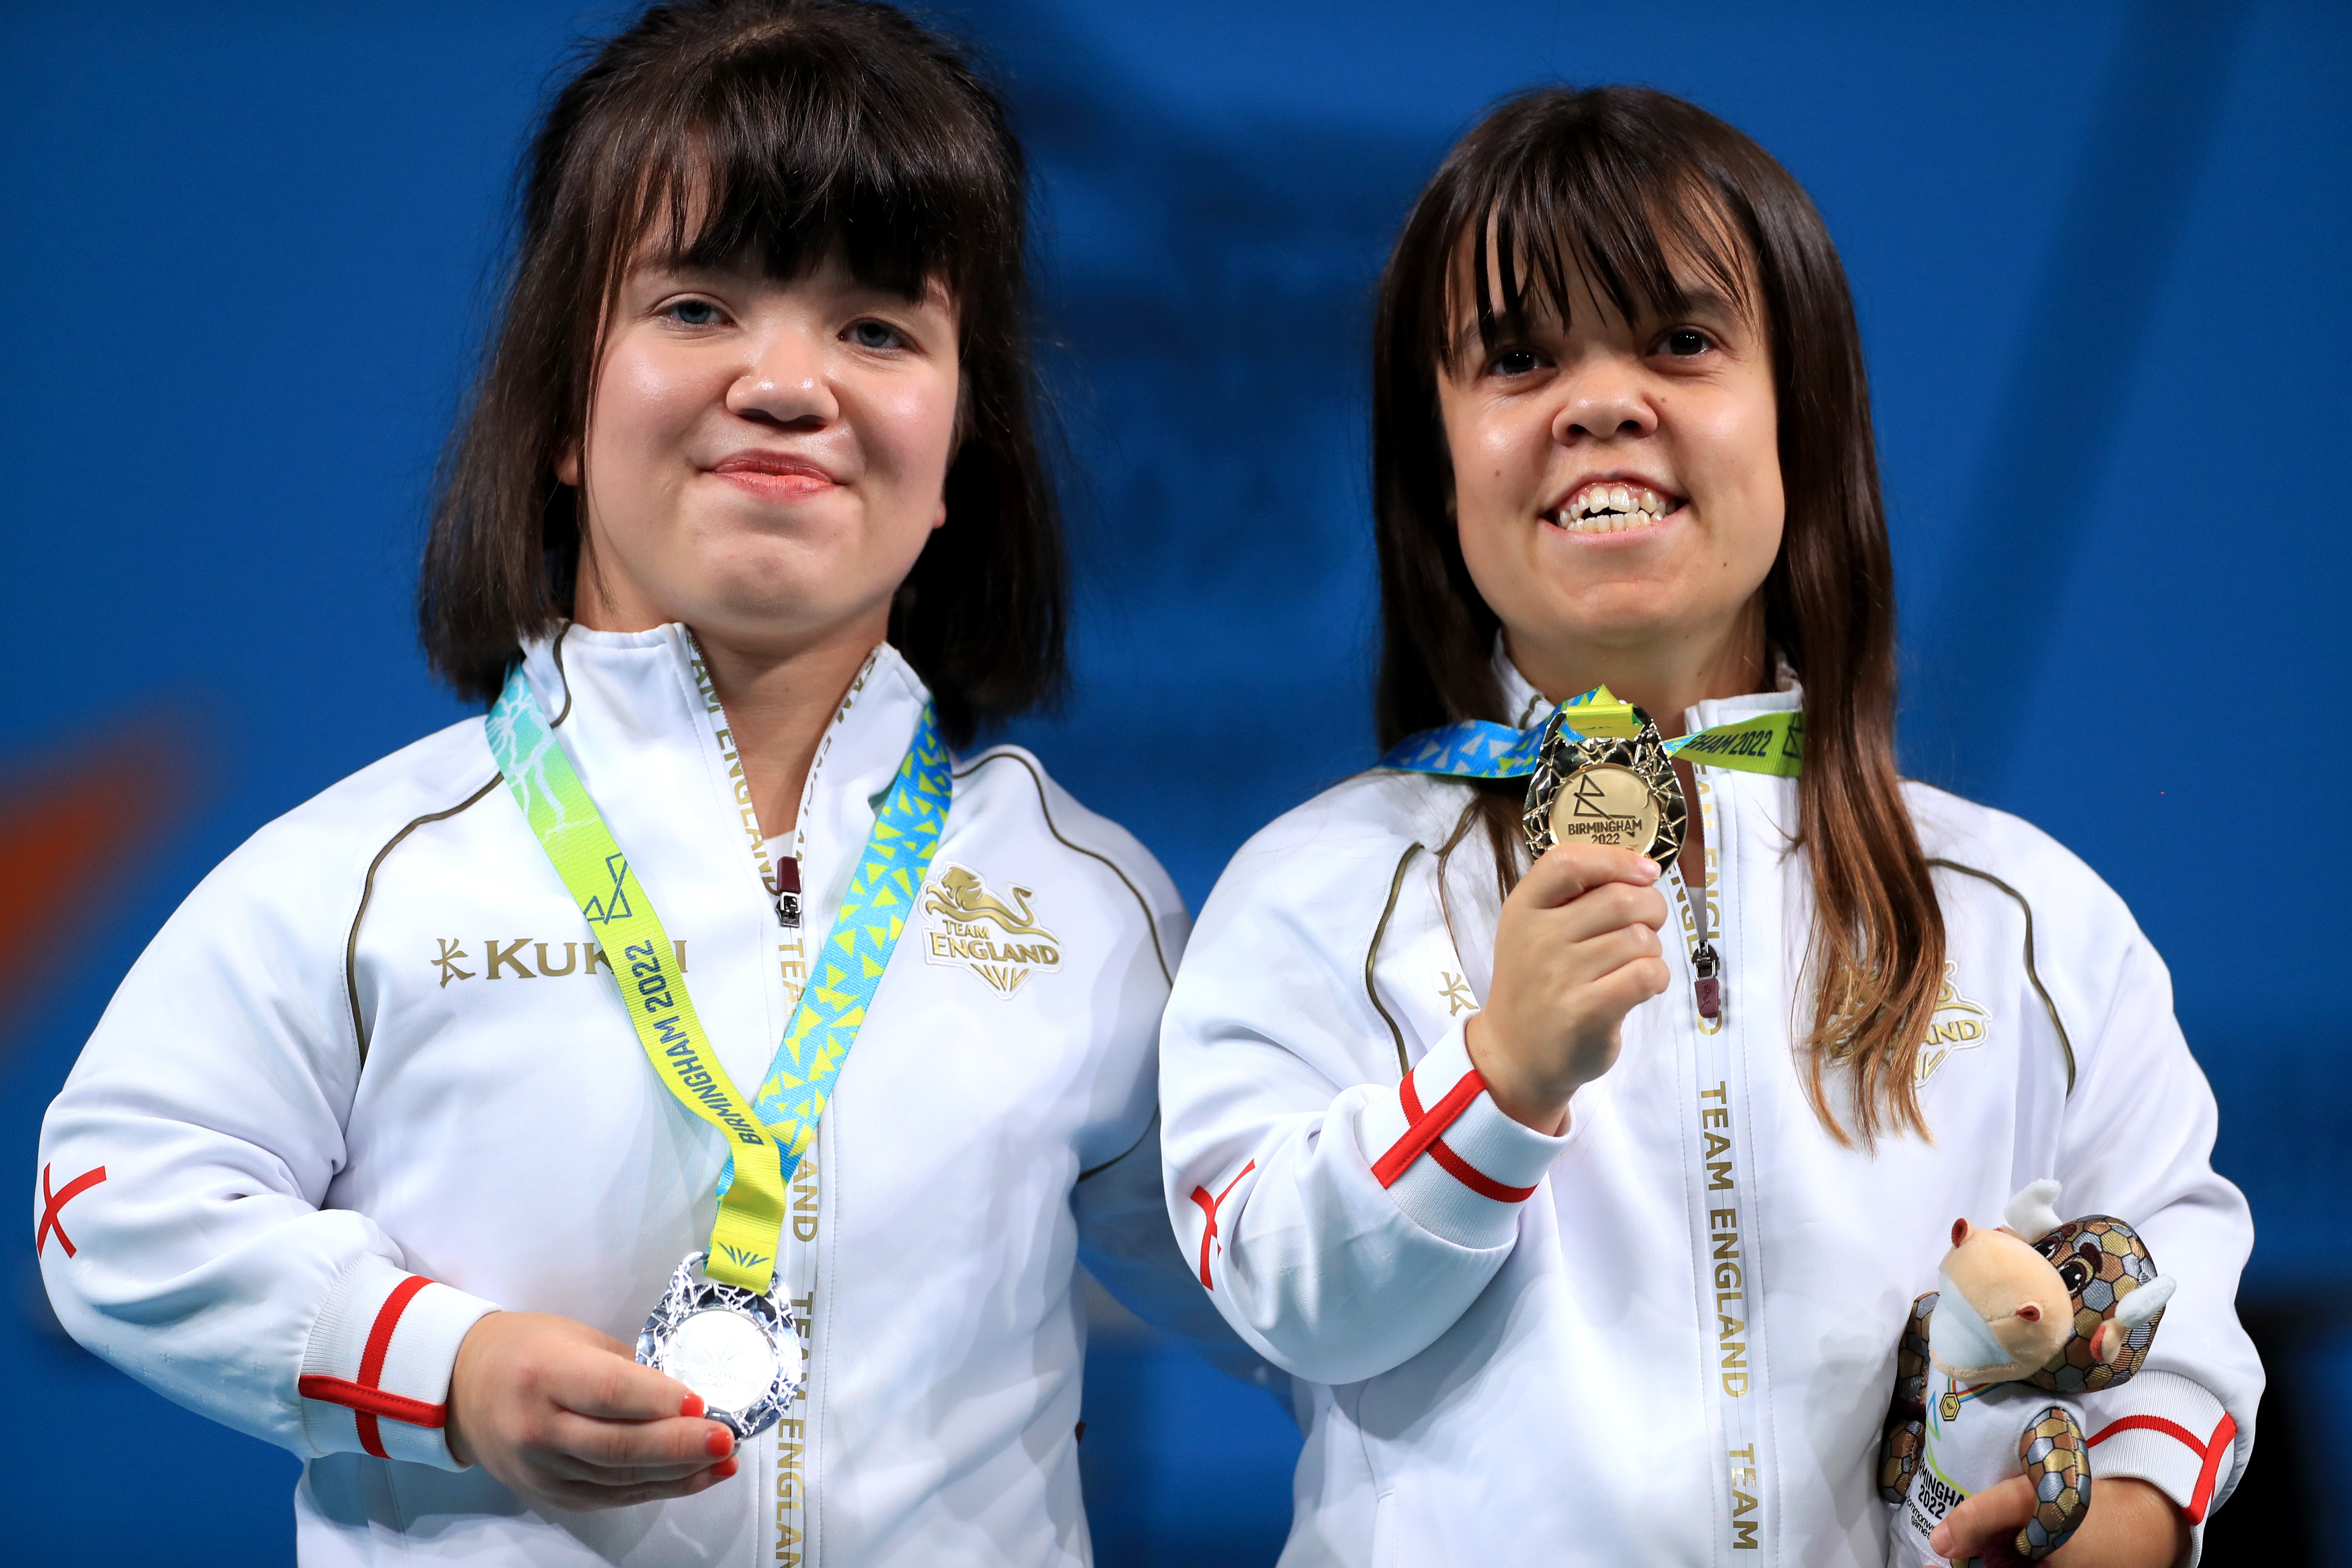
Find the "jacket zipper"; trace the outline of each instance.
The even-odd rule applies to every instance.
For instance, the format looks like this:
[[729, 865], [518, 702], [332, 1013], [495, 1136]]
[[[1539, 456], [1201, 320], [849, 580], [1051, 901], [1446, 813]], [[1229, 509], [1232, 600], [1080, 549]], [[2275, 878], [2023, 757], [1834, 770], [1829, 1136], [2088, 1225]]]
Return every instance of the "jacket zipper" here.
[[[1675, 767], [1683, 784], [1686, 807], [1685, 840], [1675, 869], [1694, 913], [1696, 942], [1690, 952], [1694, 1001], [1700, 1016], [1713, 1023], [1720, 1020], [1723, 985], [1721, 960], [1710, 939], [1708, 901], [1705, 861], [1706, 848], [1704, 819], [1693, 771], [1688, 763], [1676, 763]], [[1695, 861], [1699, 870], [1695, 889], [1685, 868]]]

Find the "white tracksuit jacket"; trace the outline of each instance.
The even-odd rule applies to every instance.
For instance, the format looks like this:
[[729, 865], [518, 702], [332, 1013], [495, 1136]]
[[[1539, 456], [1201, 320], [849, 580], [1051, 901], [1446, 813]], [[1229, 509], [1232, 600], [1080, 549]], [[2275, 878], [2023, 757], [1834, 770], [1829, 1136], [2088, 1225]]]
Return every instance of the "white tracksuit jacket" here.
[[[1286, 1566], [1477, 1563], [1870, 1565], [1889, 1562], [1889, 1517], [1874, 1480], [1899, 1336], [1914, 1296], [1933, 1288], [1955, 1216], [1992, 1224], [2018, 1188], [2054, 1175], [2062, 1213], [2109, 1212], [2132, 1221], [2179, 1287], [2139, 1377], [2086, 1399], [2095, 1476], [2147, 1479], [2202, 1521], [2244, 1466], [2263, 1374], [2232, 1307], [2252, 1231], [2245, 1201], [2209, 1168], [2216, 1107], [2171, 1014], [2168, 975], [2120, 901], [2080, 860], [2019, 820], [1915, 784], [1906, 790], [1947, 917], [1951, 966], [1920, 1093], [1936, 1142], [1888, 1137], [1874, 1154], [1838, 1146], [1805, 1099], [1795, 1046], [1811, 1005], [1797, 983], [1811, 908], [1807, 858], [1789, 851], [1795, 781], [1699, 769], [1715, 944], [1725, 966], [1721, 1035], [1704, 1035], [1692, 988], [1690, 911], [1677, 876], [1665, 881], [1672, 989], [1630, 1014], [1617, 1065], [1574, 1098], [1568, 1133], [1549, 1139], [1502, 1115], [1470, 1068], [1462, 1026], [1487, 993], [1499, 897], [1481, 828], [1451, 858], [1442, 908], [1434, 853], [1454, 830], [1467, 791], [1453, 781], [1379, 772], [1351, 778], [1268, 826], [1236, 856], [1203, 910], [1162, 1026], [1161, 1086], [1169, 1213], [1226, 1321], [1298, 1384], [1309, 1426]], [[1702, 704], [1685, 717], [1694, 729], [1801, 700], [1794, 691]], [[1543, 700], [1504, 661], [1514, 712], [1531, 722]], [[1727, 1442], [1735, 1408], [1753, 1437]]]
[[[707, 1244], [725, 1147], [656, 1079], [576, 907], [499, 777], [477, 720], [399, 751], [259, 831], [191, 894], [127, 977], [44, 1123], [38, 1159], [50, 1198], [95, 1172], [41, 1234], [40, 1267], [63, 1324], [89, 1348], [179, 1402], [307, 1459], [295, 1503], [303, 1563], [1066, 1563], [1088, 1559], [1075, 1451], [1085, 1331], [1072, 1279], [1078, 1257], [1145, 1314], [1224, 1340], [1163, 1222], [1153, 1100], [1156, 1026], [1188, 924], [1173, 886], [1130, 836], [1073, 803], [1018, 749], [961, 758], [928, 892], [895, 954], [795, 1187], [782, 1266], [803, 1318], [813, 1376], [804, 1404], [743, 1450], [740, 1474], [688, 1500], [581, 1515], [536, 1512], [480, 1468], [457, 1469], [439, 1425], [458, 1341], [492, 1307], [568, 1314], [631, 1344], [679, 1258]], [[799, 817], [806, 910], [800, 932], [782, 930], [761, 880], [756, 823], [730, 770], [732, 742], [682, 627], [626, 636], [573, 629], [525, 661], [536, 695], [676, 941], [698, 1010], [736, 1084], [759, 1083], [912, 733], [926, 691], [894, 649], [877, 650], [824, 733]]]

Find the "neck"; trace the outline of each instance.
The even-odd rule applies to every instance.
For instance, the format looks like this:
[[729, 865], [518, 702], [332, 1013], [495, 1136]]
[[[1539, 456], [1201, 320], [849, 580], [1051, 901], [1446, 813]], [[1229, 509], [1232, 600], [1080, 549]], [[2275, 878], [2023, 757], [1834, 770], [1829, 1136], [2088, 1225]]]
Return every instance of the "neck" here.
[[887, 619], [852, 626], [788, 655], [746, 649], [697, 635], [743, 767], [763, 837], [792, 831], [818, 745], [844, 694], [872, 651], [886, 637]]
[[1643, 708], [1666, 739], [1683, 734], [1685, 712], [1698, 702], [1754, 693], [1768, 685], [1761, 605], [1752, 599], [1728, 626], [1706, 634], [1606, 645], [1573, 637], [1550, 638], [1506, 627], [1504, 647], [1517, 668], [1555, 705], [1605, 684], [1617, 698]]
[[[817, 746], [848, 686], [873, 650], [887, 637], [887, 601], [870, 610], [804, 639], [773, 642], [731, 636], [727, 629], [693, 628], [742, 766], [762, 837], [772, 837], [793, 830]], [[584, 573], [575, 618], [590, 629], [622, 631], [649, 630], [669, 619], [640, 606], [623, 605], [592, 588]]]

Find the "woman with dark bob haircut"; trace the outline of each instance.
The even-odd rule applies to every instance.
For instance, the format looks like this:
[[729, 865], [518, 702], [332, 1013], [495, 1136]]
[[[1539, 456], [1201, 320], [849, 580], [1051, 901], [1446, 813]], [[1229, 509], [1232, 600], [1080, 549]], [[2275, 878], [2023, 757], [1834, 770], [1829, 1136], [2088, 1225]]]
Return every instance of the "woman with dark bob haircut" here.
[[70, 1207], [71, 1244], [42, 1248], [51, 1300], [82, 1343], [176, 1400], [303, 1458], [296, 1510], [302, 1562], [1079, 1563], [1088, 1555], [1075, 1450], [1084, 1334], [1072, 1280], [1078, 1259], [1139, 1309], [1261, 1373], [1202, 1300], [1160, 1210], [1154, 1095], [1157, 1024], [1188, 922], [1168, 878], [1129, 835], [1076, 805], [1020, 749], [967, 750], [980, 728], [1050, 699], [1063, 676], [1065, 560], [1027, 343], [1024, 163], [998, 99], [949, 40], [864, 0], [687, 0], [655, 8], [596, 51], [558, 93], [528, 153], [512, 279], [473, 402], [453, 441], [423, 567], [419, 617], [433, 668], [489, 713], [415, 742], [262, 829], [195, 891], [128, 976], [45, 1123], [39, 1157]]
[[[1381, 570], [1381, 764], [1278, 820], [1242, 849], [1205, 908], [1162, 1029], [1169, 1211], [1227, 1321], [1313, 1391], [1290, 1554], [1297, 1562], [1919, 1564], [1962, 1557], [2161, 1568], [2183, 1559], [2245, 1465], [2263, 1373], [2233, 1310], [2252, 1230], [2243, 1198], [2210, 1169], [2215, 1104], [2171, 1015], [2167, 973], [2117, 898], [2084, 865], [2025, 823], [1897, 777], [1893, 578], [1859, 334], [1838, 254], [1806, 193], [1752, 140], [1694, 106], [1655, 91], [1538, 89], [1503, 103], [1454, 149], [1413, 208], [1383, 275], [1373, 350], [1373, 521]], [[2058, 1203], [2068, 1215], [2112, 1215], [2074, 1280]], [[2021, 1457], [2019, 1434], [2042, 1419], [2075, 1428]], [[2054, 1296], [2003, 1296], [2008, 1268]]]

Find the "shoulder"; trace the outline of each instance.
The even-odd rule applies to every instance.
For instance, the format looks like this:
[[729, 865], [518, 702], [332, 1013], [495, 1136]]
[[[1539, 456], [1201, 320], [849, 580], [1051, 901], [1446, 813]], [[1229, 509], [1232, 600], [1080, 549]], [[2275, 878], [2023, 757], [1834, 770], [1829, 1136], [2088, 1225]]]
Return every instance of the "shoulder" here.
[[283, 907], [297, 917], [314, 911], [320, 900], [348, 901], [377, 858], [408, 828], [477, 804], [498, 780], [498, 768], [488, 749], [479, 720], [464, 720], [425, 737], [350, 775], [257, 830], [200, 885], [195, 898], [266, 903]]
[[186, 1028], [190, 1038], [216, 1037], [222, 1027], [258, 1037], [283, 1024], [322, 1048], [351, 1042], [356, 1027], [350, 1020], [346, 947], [373, 869], [384, 851], [417, 821], [478, 800], [498, 776], [477, 721], [451, 726], [354, 773], [260, 827], [197, 884], [142, 952], [107, 1014], [118, 1037]]
[[[1114, 906], [1125, 903], [1139, 908], [1160, 936], [1180, 945], [1189, 920], [1181, 897], [1156, 858], [1123, 826], [1081, 804], [1055, 780], [1036, 755], [1019, 746], [1003, 743], [955, 761], [953, 814], [972, 813], [997, 832], [1016, 834], [1034, 840], [1034, 849], [1053, 858], [1066, 877], [1095, 885]], [[1175, 955], [1172, 946], [1166, 955], [1171, 965]]]
[[2083, 860], [2045, 832], [2020, 817], [1920, 784], [1906, 782], [1904, 793], [1926, 855], [1938, 870], [1972, 880], [2073, 925], [2090, 916], [2096, 924], [2137, 939], [2138, 930], [2122, 899]]
[[1470, 794], [1460, 784], [1423, 775], [1371, 771], [1351, 776], [1277, 818], [1247, 840], [1231, 860], [1201, 913], [1201, 939], [1210, 941], [1217, 931], [1273, 921], [1298, 931], [1351, 934], [1378, 916], [1408, 858], [1419, 851], [1431, 857], [1454, 831]]
[[1993, 960], [2021, 964], [2024, 981], [2039, 991], [2076, 1045], [2087, 1044], [2123, 999], [2156, 983], [2169, 1007], [2166, 972], [2122, 899], [2085, 863], [2046, 833], [2016, 816], [1923, 785], [1907, 784], [1906, 795], [1948, 917], [1962, 932], [2009, 931]]

